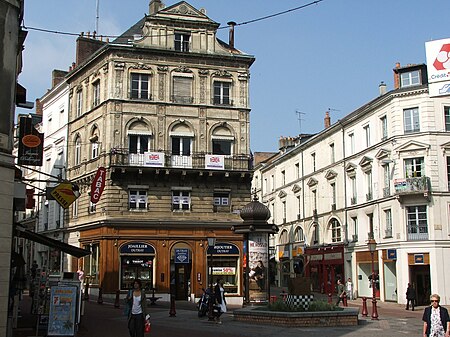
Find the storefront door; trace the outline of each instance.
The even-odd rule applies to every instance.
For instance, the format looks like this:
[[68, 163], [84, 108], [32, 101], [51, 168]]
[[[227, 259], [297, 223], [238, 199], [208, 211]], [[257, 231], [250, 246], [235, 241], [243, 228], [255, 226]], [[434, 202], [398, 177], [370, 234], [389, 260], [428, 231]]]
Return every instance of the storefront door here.
[[191, 282], [190, 278], [191, 270], [191, 264], [175, 264], [175, 292], [176, 300], [187, 300], [190, 293], [190, 286]]
[[416, 305], [429, 305], [429, 297], [431, 294], [431, 289], [430, 270], [429, 265], [416, 265], [410, 267], [411, 280], [416, 290]]

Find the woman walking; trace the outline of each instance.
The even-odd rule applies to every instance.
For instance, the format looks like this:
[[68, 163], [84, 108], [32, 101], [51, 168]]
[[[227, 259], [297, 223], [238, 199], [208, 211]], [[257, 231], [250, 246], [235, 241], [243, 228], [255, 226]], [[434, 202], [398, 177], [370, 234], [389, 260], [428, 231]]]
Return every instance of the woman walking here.
[[423, 328], [423, 336], [432, 337], [450, 337], [450, 320], [449, 315], [447, 309], [440, 306], [439, 304], [440, 300], [440, 296], [438, 294], [434, 294], [430, 296], [431, 306], [426, 307], [424, 311], [422, 320], [424, 321]]
[[146, 314], [146, 298], [145, 293], [142, 289], [142, 284], [139, 279], [135, 279], [133, 286], [133, 290], [129, 291], [126, 298], [127, 304], [129, 307], [128, 326], [130, 337], [143, 337], [144, 333]]
[[215, 286], [214, 293], [215, 298], [217, 303], [219, 307], [219, 310], [218, 315], [216, 319], [216, 323], [221, 324], [222, 324], [220, 317], [223, 313], [227, 312], [226, 302], [224, 294], [225, 291], [223, 287], [224, 281], [220, 278], [218, 278]]

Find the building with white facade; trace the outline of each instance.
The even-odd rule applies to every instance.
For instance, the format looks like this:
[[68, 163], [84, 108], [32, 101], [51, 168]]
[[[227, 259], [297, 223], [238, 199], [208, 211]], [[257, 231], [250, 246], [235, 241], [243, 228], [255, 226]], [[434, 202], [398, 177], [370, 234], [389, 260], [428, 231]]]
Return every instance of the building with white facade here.
[[387, 93], [385, 84], [379, 85], [381, 95], [331, 125], [328, 111], [325, 118], [325, 129], [313, 136], [280, 139], [280, 153], [257, 165], [253, 180], [253, 187], [272, 213], [272, 220], [281, 229], [275, 238], [277, 270], [276, 276], [279, 286], [286, 286], [289, 278], [302, 275], [310, 277], [313, 290], [334, 293], [337, 279], [352, 278], [356, 295], [372, 297], [369, 278], [372, 274], [372, 257], [367, 244], [368, 239], [373, 237], [377, 244], [374, 254], [374, 269], [379, 278], [376, 294], [383, 301], [405, 302], [405, 292], [409, 282], [416, 286], [418, 304], [426, 304], [430, 293], [439, 293], [443, 304], [450, 304], [449, 277], [446, 273], [446, 262], [450, 257], [449, 193], [450, 137], [450, 96], [429, 97], [426, 65], [421, 64], [402, 67], [398, 63], [394, 70], [395, 88]]

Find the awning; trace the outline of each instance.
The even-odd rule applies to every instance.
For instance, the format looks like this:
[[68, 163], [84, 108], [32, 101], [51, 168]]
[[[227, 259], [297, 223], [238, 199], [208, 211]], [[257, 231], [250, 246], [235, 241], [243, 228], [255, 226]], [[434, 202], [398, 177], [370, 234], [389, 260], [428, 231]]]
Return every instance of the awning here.
[[20, 237], [51, 247], [58, 249], [70, 255], [80, 258], [87, 255], [91, 255], [91, 251], [79, 248], [65, 243], [57, 240], [52, 239], [46, 236], [28, 230], [20, 226], [15, 226], [15, 233], [14, 231], [15, 236]]

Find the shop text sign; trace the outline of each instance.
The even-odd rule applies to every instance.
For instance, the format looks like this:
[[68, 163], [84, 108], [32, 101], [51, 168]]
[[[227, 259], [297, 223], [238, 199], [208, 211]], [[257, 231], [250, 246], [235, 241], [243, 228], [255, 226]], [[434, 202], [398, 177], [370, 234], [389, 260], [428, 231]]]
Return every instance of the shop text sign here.
[[150, 245], [146, 243], [140, 242], [134, 242], [123, 245], [121, 248], [120, 251], [121, 254], [154, 254], [155, 252], [154, 248]]
[[234, 267], [213, 267], [213, 272], [212, 270], [213, 275], [235, 275], [236, 273], [236, 268]]
[[95, 204], [99, 201], [100, 198], [105, 186], [106, 174], [106, 169], [103, 167], [99, 167], [95, 176], [91, 184], [91, 202]]
[[238, 249], [235, 245], [227, 243], [217, 243], [212, 247], [208, 247], [207, 254], [211, 254], [215, 255], [226, 254], [238, 255], [239, 254], [239, 250]]

